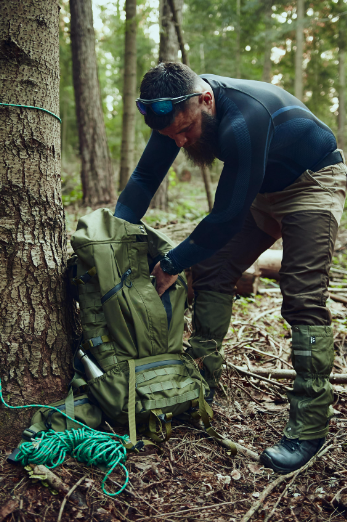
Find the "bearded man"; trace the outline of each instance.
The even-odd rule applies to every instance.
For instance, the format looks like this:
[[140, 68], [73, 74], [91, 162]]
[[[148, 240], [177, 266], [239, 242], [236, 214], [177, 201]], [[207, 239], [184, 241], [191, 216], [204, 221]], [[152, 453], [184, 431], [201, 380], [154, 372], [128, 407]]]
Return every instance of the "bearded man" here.
[[203, 374], [211, 389], [211, 401], [220, 377], [223, 359], [222, 342], [230, 323], [235, 285], [242, 273], [279, 238], [283, 238], [283, 259], [280, 274], [280, 284], [283, 297], [282, 315], [292, 328], [292, 362], [297, 374], [293, 387], [289, 393], [290, 413], [283, 437], [274, 447], [265, 449], [261, 456], [262, 463], [278, 472], [288, 473], [303, 466], [324, 444], [332, 411], [333, 394], [329, 379], [334, 357], [334, 347], [330, 312], [326, 306], [329, 271], [338, 227], [343, 210], [346, 190], [346, 167], [342, 151], [337, 150], [336, 140], [331, 130], [310, 112], [303, 103], [281, 88], [262, 82], [222, 77], [209, 74], [198, 75], [185, 65], [169, 62], [160, 64], [146, 73], [141, 83], [140, 96], [136, 103], [147, 124], [153, 131], [145, 150], [117, 204], [115, 216], [136, 224], [143, 217], [152, 198], [181, 148], [196, 165], [211, 165], [216, 156], [224, 162], [212, 212], [203, 219], [188, 238], [170, 251], [154, 268], [159, 296], [174, 283], [179, 272], [192, 265], [195, 296], [193, 324], [194, 328], [188, 352], [194, 359], [203, 358]]

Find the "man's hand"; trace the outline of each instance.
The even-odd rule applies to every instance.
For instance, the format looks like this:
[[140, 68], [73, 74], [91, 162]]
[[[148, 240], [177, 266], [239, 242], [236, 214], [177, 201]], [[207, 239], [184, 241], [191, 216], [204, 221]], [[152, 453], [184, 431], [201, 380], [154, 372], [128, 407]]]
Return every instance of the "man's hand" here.
[[156, 289], [160, 297], [161, 297], [166, 290], [177, 280], [178, 276], [178, 274], [174, 275], [171, 275], [164, 272], [163, 271], [160, 266], [160, 262], [158, 262], [155, 266], [151, 274], [152, 275], [156, 277]]

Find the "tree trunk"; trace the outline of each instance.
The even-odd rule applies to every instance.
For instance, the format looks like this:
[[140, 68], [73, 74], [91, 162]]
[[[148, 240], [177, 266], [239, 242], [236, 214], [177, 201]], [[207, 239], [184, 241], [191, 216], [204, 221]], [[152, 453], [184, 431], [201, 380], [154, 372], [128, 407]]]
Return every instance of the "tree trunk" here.
[[236, 73], [236, 78], [241, 78], [241, 0], [236, 0], [236, 51], [235, 55]]
[[[160, 35], [159, 58], [159, 62], [172, 61], [177, 61], [179, 45], [177, 37], [176, 29], [171, 8], [167, 0], [160, 0], [160, 26], [161, 30]], [[168, 174], [163, 181], [152, 199], [150, 207], [166, 211], [168, 211], [168, 189], [169, 185]], [[175, 7], [179, 21], [180, 23], [183, 4], [183, 0], [175, 0]]]
[[303, 26], [304, 22], [304, 0], [297, 0], [297, 17], [296, 40], [295, 69], [295, 96], [301, 101], [303, 97], [303, 56], [304, 28]]
[[[182, 63], [189, 66], [189, 60], [187, 51], [185, 50], [184, 43], [183, 35], [181, 27], [181, 21], [178, 14], [179, 12], [177, 8], [177, 0], [168, 0], [173, 17], [173, 20], [175, 24], [176, 33], [180, 48], [182, 56]], [[204, 182], [206, 193], [209, 211], [210, 213], [213, 207], [213, 202], [211, 186], [211, 182], [210, 173], [207, 167], [203, 167], [201, 170], [201, 174]]]
[[272, 0], [267, 0], [265, 6], [264, 20], [265, 24], [264, 52], [264, 59], [263, 68], [262, 81], [266, 82], [271, 83], [271, 28]]
[[119, 180], [119, 190], [122, 191], [125, 187], [133, 169], [135, 136], [135, 113], [136, 107], [134, 101], [136, 94], [136, 34], [137, 30], [136, 13], [136, 0], [126, 0], [125, 8], [126, 14], [125, 39], [125, 58], [124, 77], [123, 100], [122, 144], [121, 151], [121, 160]]
[[211, 181], [210, 172], [207, 166], [201, 168], [201, 172], [205, 187], [206, 194], [207, 198], [209, 212], [211, 212], [213, 207], [213, 200], [211, 186]]
[[[71, 325], [67, 319], [73, 314], [65, 295], [66, 240], [64, 217], [61, 196], [60, 163], [60, 123], [55, 117], [39, 110], [0, 106], [0, 282], [0, 315], [1, 319], [0, 340], [0, 365], [4, 397], [12, 406], [33, 403], [49, 403], [64, 396], [70, 376], [71, 351], [69, 347], [71, 336]], [[59, 0], [28, 0], [21, 2], [14, 0], [3, 0], [0, 4], [0, 67], [1, 73], [0, 102], [41, 107], [57, 115], [59, 110]], [[19, 441], [22, 427], [27, 426], [33, 411], [28, 409], [12, 412], [0, 407], [0, 439], [17, 432]]]
[[169, 5], [171, 10], [175, 27], [177, 38], [181, 52], [182, 59], [182, 63], [189, 66], [189, 61], [188, 54], [185, 48], [184, 40], [183, 36], [181, 15], [183, 4], [180, 6], [180, 2], [176, 0], [168, 0]]
[[[345, 112], [346, 110], [345, 103], [346, 91], [345, 93], [346, 85], [346, 81], [345, 77], [346, 73], [345, 68], [346, 42], [346, 29], [345, 16], [341, 15], [339, 19], [339, 51], [338, 55], [339, 63], [339, 84], [338, 88], [339, 96], [338, 127], [338, 146], [340, 149], [344, 149], [345, 139], [345, 126], [346, 116]], [[342, 12], [345, 5], [341, 0], [339, 1], [339, 7]]]
[[92, 0], [70, 0], [71, 24], [71, 38], [74, 88], [82, 165], [81, 175], [83, 192], [83, 203], [93, 207], [108, 204], [113, 204], [115, 199], [113, 170], [108, 150], [97, 71], [97, 65], [95, 49], [95, 39], [93, 25]]

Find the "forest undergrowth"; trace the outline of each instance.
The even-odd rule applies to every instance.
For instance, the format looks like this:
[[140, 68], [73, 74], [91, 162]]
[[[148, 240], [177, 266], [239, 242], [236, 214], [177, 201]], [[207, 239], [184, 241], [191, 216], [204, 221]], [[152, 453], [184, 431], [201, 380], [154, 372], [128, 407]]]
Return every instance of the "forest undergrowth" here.
[[[278, 293], [274, 296], [266, 293], [275, 283], [264, 279], [261, 284], [262, 294], [236, 299], [231, 325], [224, 341], [225, 355], [225, 369], [216, 395], [213, 425], [218, 431], [244, 448], [235, 456], [229, 455], [227, 450], [194, 426], [174, 421], [172, 438], [163, 444], [160, 451], [153, 447], [128, 456], [126, 465], [129, 471], [130, 480], [126, 490], [117, 497], [111, 498], [103, 494], [100, 486], [105, 472], [93, 467], [87, 467], [70, 458], [53, 471], [64, 484], [63, 492], [57, 492], [39, 479], [33, 480], [23, 467], [7, 463], [6, 458], [19, 441], [20, 434], [11, 434], [0, 442], [0, 521], [29, 522], [67, 522], [71, 520], [117, 522], [137, 521], [142, 522], [212, 520], [216, 522], [278, 521], [295, 522], [303, 520], [310, 522], [341, 521], [346, 519], [347, 507], [347, 387], [334, 384], [334, 417], [330, 422], [330, 433], [319, 457], [307, 467], [288, 477], [279, 475], [264, 467], [257, 459], [261, 451], [279, 441], [288, 417], [289, 407], [285, 391], [293, 381], [255, 378], [234, 369], [232, 365], [244, 367], [251, 374], [258, 368], [277, 369], [290, 369], [290, 328], [280, 316], [281, 297]], [[334, 374], [347, 374], [347, 335], [346, 304], [329, 300], [333, 321], [335, 348]], [[345, 215], [337, 242], [334, 263], [340, 271], [330, 274], [342, 290], [347, 282], [347, 220]], [[124, 474], [117, 468], [108, 481], [108, 489], [117, 490], [124, 480]], [[72, 211], [68, 207], [71, 231], [81, 210]], [[191, 330], [191, 315], [188, 311], [185, 343]], [[66, 499], [66, 493], [79, 483], [73, 494]], [[125, 433], [122, 428], [117, 433]]]

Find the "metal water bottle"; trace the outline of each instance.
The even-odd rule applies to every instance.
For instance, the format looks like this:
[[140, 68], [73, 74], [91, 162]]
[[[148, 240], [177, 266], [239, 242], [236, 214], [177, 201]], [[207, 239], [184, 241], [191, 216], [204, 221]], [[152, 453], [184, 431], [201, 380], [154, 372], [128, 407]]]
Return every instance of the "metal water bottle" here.
[[77, 356], [83, 365], [87, 379], [89, 380], [102, 376], [104, 373], [88, 356], [81, 348], [77, 352]]

